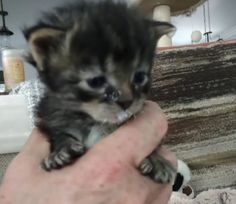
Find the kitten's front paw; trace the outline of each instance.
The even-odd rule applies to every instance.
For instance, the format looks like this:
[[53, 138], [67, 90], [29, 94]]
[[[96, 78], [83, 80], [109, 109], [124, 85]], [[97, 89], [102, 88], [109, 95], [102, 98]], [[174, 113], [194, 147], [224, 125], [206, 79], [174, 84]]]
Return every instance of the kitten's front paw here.
[[82, 155], [85, 151], [84, 145], [82, 143], [78, 142], [73, 142], [75, 143], [68, 144], [63, 146], [59, 149], [56, 151], [51, 152], [49, 156], [45, 159], [44, 159], [42, 163], [42, 167], [47, 171], [49, 171], [53, 169], [58, 169], [63, 167], [71, 163], [78, 157]]
[[163, 158], [159, 158], [160, 156], [159, 154], [158, 157], [152, 158], [150, 158], [154, 156], [151, 156], [147, 158], [142, 161], [139, 167], [140, 172], [144, 175], [150, 176], [154, 181], [161, 183], [171, 183], [174, 181], [176, 174], [176, 170], [171, 163]]
[[145, 159], [141, 162], [141, 163], [139, 167], [140, 172], [144, 175], [146, 175], [150, 173], [151, 173], [151, 172], [153, 169], [153, 165], [151, 161], [147, 158]]

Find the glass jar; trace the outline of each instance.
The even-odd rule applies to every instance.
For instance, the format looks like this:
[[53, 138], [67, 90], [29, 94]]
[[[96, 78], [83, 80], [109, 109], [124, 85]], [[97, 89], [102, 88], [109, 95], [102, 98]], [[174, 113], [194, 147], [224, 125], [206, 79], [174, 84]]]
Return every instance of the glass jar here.
[[9, 92], [14, 86], [20, 82], [25, 81], [24, 63], [22, 55], [23, 51], [18, 49], [6, 49], [2, 50], [2, 60], [4, 76], [5, 87], [7, 92]]

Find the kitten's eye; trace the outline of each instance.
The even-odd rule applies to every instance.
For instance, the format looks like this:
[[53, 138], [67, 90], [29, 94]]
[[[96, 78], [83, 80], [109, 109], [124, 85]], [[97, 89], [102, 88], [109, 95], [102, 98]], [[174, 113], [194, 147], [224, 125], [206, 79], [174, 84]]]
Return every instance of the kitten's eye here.
[[95, 88], [101, 88], [106, 82], [106, 78], [103, 76], [98, 76], [91, 79], [88, 79], [87, 82], [90, 87]]
[[133, 79], [133, 83], [136, 85], [142, 86], [143, 85], [148, 81], [148, 77], [146, 73], [142, 71], [137, 71], [139, 72], [136, 72]]

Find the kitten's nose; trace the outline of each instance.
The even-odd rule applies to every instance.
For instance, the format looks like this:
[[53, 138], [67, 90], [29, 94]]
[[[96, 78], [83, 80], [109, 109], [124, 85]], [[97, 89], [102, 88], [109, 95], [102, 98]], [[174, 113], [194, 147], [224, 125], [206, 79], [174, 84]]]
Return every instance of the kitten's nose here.
[[125, 110], [129, 108], [131, 105], [133, 101], [132, 100], [128, 100], [126, 101], [118, 101], [117, 103], [121, 108]]

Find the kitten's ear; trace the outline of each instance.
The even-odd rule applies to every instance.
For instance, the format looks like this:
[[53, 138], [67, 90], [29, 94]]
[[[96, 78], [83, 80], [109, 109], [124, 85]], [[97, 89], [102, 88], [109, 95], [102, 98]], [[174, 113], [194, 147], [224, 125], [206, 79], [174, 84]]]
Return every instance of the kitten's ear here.
[[30, 49], [31, 49], [32, 57], [36, 64], [39, 71], [43, 71], [44, 69], [43, 65], [48, 56], [49, 57], [52, 52], [60, 48], [62, 42], [62, 38], [64, 38], [64, 31], [56, 28], [49, 27], [43, 26], [39, 26], [41, 27], [35, 27], [24, 31], [24, 33], [25, 37], [28, 42]]
[[164, 35], [174, 36], [172, 35], [174, 35], [176, 31], [176, 27], [171, 24], [167, 22], [155, 21], [149, 21], [151, 27], [154, 28], [157, 38], [158, 39]]

